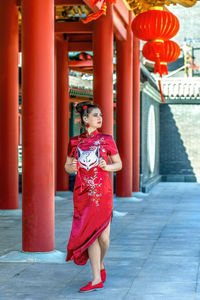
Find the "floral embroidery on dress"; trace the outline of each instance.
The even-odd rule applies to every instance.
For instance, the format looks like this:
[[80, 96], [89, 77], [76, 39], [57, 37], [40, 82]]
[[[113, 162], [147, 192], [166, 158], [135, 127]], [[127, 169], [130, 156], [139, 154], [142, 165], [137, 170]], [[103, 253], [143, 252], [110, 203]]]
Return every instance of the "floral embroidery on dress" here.
[[89, 187], [88, 197], [89, 196], [91, 196], [91, 204], [97, 206], [101, 205], [100, 204], [100, 200], [102, 195], [101, 191], [102, 187], [102, 179], [103, 178], [99, 177], [99, 173], [96, 167], [94, 170], [94, 174], [91, 175], [93, 176], [84, 176], [83, 179], [83, 185]]
[[96, 146], [90, 146], [89, 149], [92, 150], [96, 149]]
[[100, 140], [97, 140], [93, 143], [96, 145], [100, 145]]

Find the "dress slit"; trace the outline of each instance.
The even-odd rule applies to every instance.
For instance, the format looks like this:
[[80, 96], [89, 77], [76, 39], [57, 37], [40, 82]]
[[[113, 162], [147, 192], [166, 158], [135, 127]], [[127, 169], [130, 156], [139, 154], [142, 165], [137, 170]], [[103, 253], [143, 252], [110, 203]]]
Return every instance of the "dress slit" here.
[[110, 216], [96, 232], [84, 243], [78, 248], [76, 250], [72, 250], [68, 249], [68, 254], [66, 260], [66, 261], [73, 260], [74, 260], [74, 263], [78, 265], [82, 265], [86, 264], [86, 263], [89, 258], [88, 252], [88, 248], [100, 235], [106, 228], [108, 226], [109, 222], [112, 222], [113, 215], [113, 211]]

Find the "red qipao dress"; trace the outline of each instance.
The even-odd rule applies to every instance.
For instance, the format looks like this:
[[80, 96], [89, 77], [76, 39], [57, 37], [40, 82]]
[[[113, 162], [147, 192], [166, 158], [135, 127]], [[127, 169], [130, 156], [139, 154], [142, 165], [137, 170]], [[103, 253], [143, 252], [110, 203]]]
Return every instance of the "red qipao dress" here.
[[87, 131], [77, 136], [71, 138], [68, 145], [68, 156], [72, 157], [74, 156], [77, 160], [77, 165], [78, 169], [73, 192], [74, 211], [70, 237], [67, 247], [67, 254], [66, 261], [73, 260], [76, 265], [85, 265], [89, 257], [88, 254], [88, 248], [99, 236], [112, 220], [113, 214], [113, 190], [111, 181], [109, 176], [109, 172], [104, 170], [98, 165], [100, 157], [103, 157], [108, 164], [108, 156], [119, 153], [112, 135], [100, 133], [97, 129], [89, 134]]

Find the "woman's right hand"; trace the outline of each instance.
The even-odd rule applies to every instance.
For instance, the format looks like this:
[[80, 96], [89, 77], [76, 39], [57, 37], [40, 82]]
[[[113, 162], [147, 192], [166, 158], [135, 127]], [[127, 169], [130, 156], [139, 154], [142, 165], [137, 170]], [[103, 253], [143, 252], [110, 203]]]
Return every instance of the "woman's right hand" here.
[[75, 172], [77, 172], [78, 171], [77, 166], [77, 159], [75, 158], [73, 158], [71, 165], [72, 170]]

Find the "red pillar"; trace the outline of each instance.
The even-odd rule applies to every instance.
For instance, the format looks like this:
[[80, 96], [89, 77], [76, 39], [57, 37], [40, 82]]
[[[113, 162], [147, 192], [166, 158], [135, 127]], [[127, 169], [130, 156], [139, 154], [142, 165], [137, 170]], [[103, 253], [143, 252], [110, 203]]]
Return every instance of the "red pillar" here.
[[22, 0], [22, 128], [23, 165], [22, 174], [22, 229], [23, 251], [32, 252], [45, 252], [54, 250], [54, 182], [53, 178], [54, 170], [54, 69], [54, 0], [48, 0], [44, 1], [36, 0]]
[[108, 5], [106, 13], [107, 14], [102, 16], [94, 22], [93, 39], [93, 61], [94, 83], [93, 91], [94, 99], [94, 103], [100, 106], [103, 116], [103, 121], [101, 131], [104, 133], [113, 135], [113, 9], [112, 5]]
[[[56, 177], [57, 169], [57, 68], [56, 51], [56, 36], [55, 34], [54, 45], [54, 193], [56, 196], [57, 184], [57, 175]], [[56, 14], [56, 10], [54, 7], [54, 15]]]
[[[113, 5], [108, 5], [106, 13], [107, 14], [102, 16], [94, 22], [93, 33], [93, 73], [94, 77], [93, 86], [93, 92], [94, 104], [99, 105], [103, 116], [103, 121], [101, 129], [99, 129], [102, 133], [109, 134], [113, 135], [113, 126], [114, 122], [113, 120], [114, 116], [113, 99]], [[109, 174], [112, 183], [113, 181], [113, 173], [111, 171]]]
[[[54, 37], [54, 193], [56, 196], [57, 184], [57, 175], [56, 177], [57, 169], [57, 69], [56, 50], [56, 38], [57, 36], [55, 33]], [[55, 32], [56, 18], [56, 6], [54, 6], [54, 34]]]
[[0, 1], [0, 144], [0, 209], [18, 209], [18, 13], [16, 3], [14, 0], [9, 0], [5, 1]]
[[21, 115], [22, 114], [18, 113], [18, 145], [20, 145], [20, 127], [21, 119]]
[[56, 65], [57, 73], [57, 175], [56, 173], [57, 180], [57, 190], [64, 191], [69, 189], [69, 177], [64, 168], [66, 160], [67, 154], [67, 147], [69, 139], [69, 99], [68, 76], [69, 71], [68, 62], [68, 40], [62, 40], [56, 39], [56, 48], [57, 56], [56, 54], [57, 66]]
[[[118, 146], [119, 152], [122, 160], [123, 168], [116, 173], [116, 196], [121, 197], [132, 197], [132, 100], [132, 87], [133, 83], [132, 76], [132, 65], [133, 59], [132, 50], [133, 46], [132, 37], [132, 32], [130, 26], [127, 29], [127, 41], [121, 41], [117, 40], [116, 44], [117, 48], [117, 95], [116, 118], [116, 123]], [[130, 25], [131, 23], [131, 11], [130, 13]]]
[[140, 40], [133, 36], [133, 165], [132, 163], [133, 171], [133, 192], [139, 192], [140, 186], [139, 187], [140, 175]]

